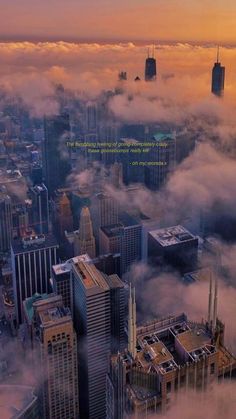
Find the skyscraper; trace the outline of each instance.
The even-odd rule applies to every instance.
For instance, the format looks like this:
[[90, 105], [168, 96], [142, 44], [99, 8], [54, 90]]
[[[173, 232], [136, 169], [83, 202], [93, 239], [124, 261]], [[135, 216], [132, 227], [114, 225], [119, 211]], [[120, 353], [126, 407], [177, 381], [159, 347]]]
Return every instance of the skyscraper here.
[[77, 355], [77, 341], [73, 326], [70, 310], [63, 306], [62, 297], [52, 294], [41, 298], [33, 298], [27, 299], [24, 303], [24, 309], [27, 325], [32, 327], [32, 345], [34, 349], [35, 374], [38, 379], [41, 405], [41, 413], [45, 419], [78, 419], [78, 378]]
[[23, 239], [15, 240], [12, 243], [11, 256], [12, 260], [13, 278], [14, 296], [16, 308], [16, 313], [17, 323], [21, 325], [22, 319], [22, 304], [25, 299], [30, 297], [37, 293], [46, 293], [50, 292], [51, 287], [49, 279], [50, 279], [52, 265], [56, 264], [58, 260], [58, 245], [54, 237], [50, 235], [40, 235], [25, 237]]
[[80, 220], [79, 232], [75, 237], [75, 241], [74, 245], [75, 249], [75, 255], [81, 255], [87, 253], [93, 259], [96, 255], [95, 239], [93, 233], [92, 220], [91, 222], [90, 212], [88, 207], [83, 207], [81, 211]]
[[223, 67], [219, 61], [219, 48], [218, 46], [217, 53], [217, 59], [212, 70], [212, 86], [211, 90], [213, 94], [219, 97], [223, 96], [224, 92], [225, 72], [225, 67]]
[[156, 143], [156, 147], [151, 147], [148, 157], [149, 162], [154, 162], [158, 164], [147, 166], [145, 168], [145, 182], [147, 186], [151, 189], [159, 189], [163, 186], [166, 181], [168, 177], [174, 169], [176, 164], [176, 136], [175, 132], [173, 133], [158, 133], [154, 135], [152, 141]]
[[11, 199], [4, 188], [5, 187], [1, 187], [0, 190], [0, 252], [7, 252], [10, 248], [11, 239], [12, 235], [12, 214]]
[[70, 165], [66, 156], [67, 155], [66, 142], [69, 140], [70, 132], [69, 115], [65, 114], [50, 117], [46, 117], [44, 121], [45, 137], [43, 148], [43, 172], [45, 183], [48, 189], [50, 197], [54, 191], [59, 187], [63, 186], [65, 182], [66, 178], [69, 173], [70, 169]]
[[93, 264], [80, 262], [72, 264], [73, 304], [73, 318], [79, 341], [79, 377], [80, 399], [80, 417], [83, 419], [105, 419], [105, 407], [106, 375], [108, 368], [108, 363], [109, 355], [114, 348], [114, 344], [117, 350], [124, 345], [123, 333], [124, 331], [124, 302], [123, 285], [116, 275], [109, 277], [97, 270]]
[[32, 217], [31, 222], [35, 231], [39, 234], [47, 234], [49, 231], [49, 213], [48, 194], [48, 190], [44, 184], [40, 184], [30, 188], [29, 194], [32, 201]]
[[65, 192], [59, 197], [57, 204], [56, 225], [57, 223], [56, 228], [60, 231], [58, 231], [61, 238], [63, 238], [65, 231], [69, 232], [73, 231], [73, 216], [72, 214], [70, 201], [67, 196]]
[[151, 58], [149, 55], [149, 50], [148, 53], [148, 57], [146, 58], [145, 67], [145, 81], [155, 81], [156, 79], [157, 72], [156, 65], [156, 60], [154, 56], [154, 47], [153, 49], [153, 53]]
[[115, 224], [118, 222], [118, 218], [119, 208], [117, 201], [111, 196], [106, 193], [99, 193], [97, 196], [98, 200], [99, 220], [99, 227], [107, 226], [108, 225]]

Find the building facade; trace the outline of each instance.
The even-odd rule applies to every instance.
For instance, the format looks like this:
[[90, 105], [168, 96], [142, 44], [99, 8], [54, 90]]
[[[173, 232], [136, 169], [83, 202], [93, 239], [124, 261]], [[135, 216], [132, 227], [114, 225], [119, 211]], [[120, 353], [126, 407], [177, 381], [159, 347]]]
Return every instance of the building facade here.
[[12, 242], [11, 254], [13, 273], [13, 278], [14, 296], [16, 308], [16, 318], [19, 325], [22, 321], [22, 304], [25, 299], [30, 297], [36, 293], [49, 293], [51, 289], [50, 280], [52, 266], [56, 264], [58, 260], [58, 245], [54, 237], [50, 235], [40, 235], [36, 236], [29, 236]]

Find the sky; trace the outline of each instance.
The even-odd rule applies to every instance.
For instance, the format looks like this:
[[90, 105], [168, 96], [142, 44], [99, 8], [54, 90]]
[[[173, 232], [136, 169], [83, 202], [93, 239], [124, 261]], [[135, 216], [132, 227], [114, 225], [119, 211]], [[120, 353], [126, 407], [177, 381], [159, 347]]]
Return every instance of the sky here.
[[85, 39], [90, 40], [157, 40], [229, 43], [236, 43], [236, 4], [235, 0], [116, 0], [0, 0], [1, 13], [0, 18], [0, 40], [30, 40], [49, 39], [66, 40], [70, 39], [79, 40]]

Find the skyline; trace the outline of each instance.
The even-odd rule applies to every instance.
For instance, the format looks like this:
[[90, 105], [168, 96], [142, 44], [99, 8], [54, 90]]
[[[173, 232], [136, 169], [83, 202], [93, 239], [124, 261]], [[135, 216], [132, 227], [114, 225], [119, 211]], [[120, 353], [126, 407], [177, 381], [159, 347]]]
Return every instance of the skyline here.
[[0, 0], [0, 6], [2, 6], [0, 22], [1, 24], [0, 39], [7, 40], [90, 40], [98, 39], [102, 41], [109, 40], [152, 41], [172, 41], [209, 42], [227, 44], [236, 44], [236, 31], [234, 23], [236, 16], [236, 5], [234, 0], [228, 0], [226, 6], [223, 0], [206, 0], [202, 1], [188, 0], [171, 0], [167, 2], [163, 0], [132, 0], [115, 2], [106, 0], [95, 1], [91, 0], [84, 2], [80, 0], [51, 0], [50, 2], [43, 0], [38, 4], [29, 0], [18, 1], [14, 0], [5, 4], [4, 0]]

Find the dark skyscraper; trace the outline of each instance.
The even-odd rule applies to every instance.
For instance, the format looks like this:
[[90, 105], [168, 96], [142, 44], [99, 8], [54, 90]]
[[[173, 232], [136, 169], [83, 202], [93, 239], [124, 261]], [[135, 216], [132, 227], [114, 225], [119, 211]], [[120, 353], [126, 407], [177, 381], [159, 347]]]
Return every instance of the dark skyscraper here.
[[48, 191], [45, 185], [44, 184], [40, 184], [30, 188], [30, 197], [32, 201], [32, 223], [33, 227], [37, 232], [39, 234], [47, 234], [49, 230], [49, 212], [48, 195]]
[[10, 196], [7, 194], [6, 190], [3, 186], [1, 190], [0, 188], [0, 252], [5, 252], [9, 250], [10, 248], [10, 244], [12, 233], [12, 205]]
[[105, 404], [106, 400], [106, 374], [108, 370], [109, 353], [120, 350], [125, 346], [124, 335], [124, 290], [123, 285], [119, 278], [115, 275], [108, 276], [97, 270], [93, 264], [80, 262], [76, 263], [72, 262], [72, 275], [74, 322], [79, 341], [79, 369], [80, 415], [80, 419], [104, 419], [106, 416], [106, 408]]
[[212, 70], [212, 88], [211, 90], [213, 94], [219, 97], [222, 97], [224, 93], [225, 72], [225, 67], [223, 67], [219, 61], [219, 48], [218, 46], [217, 55], [217, 61], [216, 61]]
[[66, 178], [69, 173], [70, 167], [68, 160], [64, 157], [64, 153], [66, 156], [66, 143], [69, 139], [70, 131], [69, 116], [66, 114], [50, 117], [46, 117], [44, 122], [45, 132], [45, 137], [43, 151], [43, 172], [45, 183], [48, 189], [50, 197], [54, 191], [54, 190], [64, 185]]
[[145, 81], [152, 81], [156, 80], [157, 71], [156, 66], [156, 60], [154, 56], [154, 49], [153, 47], [153, 52], [152, 57], [149, 56], [149, 52], [148, 51], [148, 56], [146, 60], [145, 67]]

